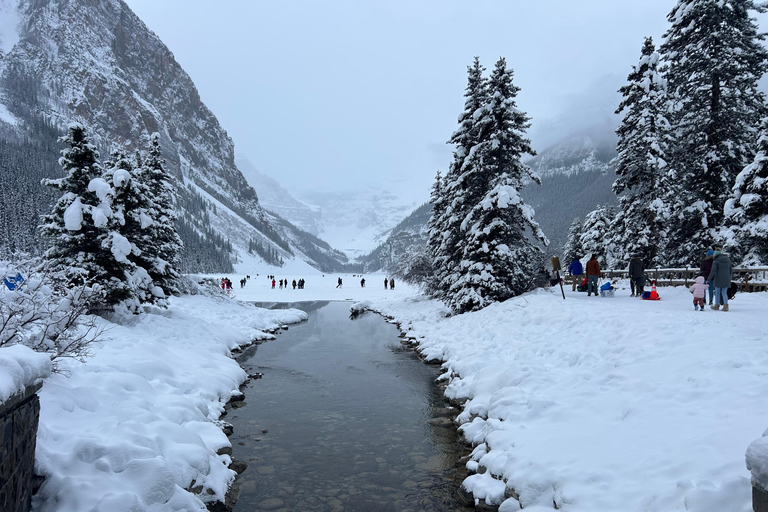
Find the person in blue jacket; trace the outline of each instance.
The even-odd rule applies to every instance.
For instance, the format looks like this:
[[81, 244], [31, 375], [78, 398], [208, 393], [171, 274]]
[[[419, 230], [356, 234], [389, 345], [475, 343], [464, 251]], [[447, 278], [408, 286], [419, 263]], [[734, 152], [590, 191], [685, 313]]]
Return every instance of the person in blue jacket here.
[[583, 268], [581, 262], [577, 256], [571, 263], [568, 269], [569, 273], [572, 275], [573, 279], [572, 287], [572, 291], [576, 291], [576, 287], [580, 284], [583, 279]]

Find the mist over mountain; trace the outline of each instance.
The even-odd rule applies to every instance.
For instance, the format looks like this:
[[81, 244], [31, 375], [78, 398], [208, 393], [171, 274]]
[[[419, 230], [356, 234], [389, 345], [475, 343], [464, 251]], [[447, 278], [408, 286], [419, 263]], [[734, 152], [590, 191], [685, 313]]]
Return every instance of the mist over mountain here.
[[[201, 100], [195, 85], [167, 48], [121, 0], [91, 2], [84, 0], [0, 0], [0, 117], [0, 138], [11, 144], [5, 149], [6, 165], [15, 171], [14, 181], [2, 180], [0, 194], [10, 198], [14, 186], [30, 190], [0, 209], [21, 208], [38, 214], [47, 208], [39, 199], [47, 195], [34, 168], [21, 155], [31, 152], [54, 173], [59, 152], [54, 139], [73, 120], [83, 124], [105, 158], [116, 147], [131, 153], [142, 148], [150, 134], [158, 131], [168, 171], [175, 178], [180, 234], [186, 246], [182, 258], [185, 271], [230, 271], [234, 265], [246, 261], [266, 263], [297, 259], [326, 270], [342, 267], [348, 259], [312, 236], [302, 240], [302, 233], [264, 211], [255, 192], [235, 165], [233, 141]], [[10, 227], [28, 243], [24, 249], [34, 253], [42, 249], [35, 235], [36, 214]]]
[[385, 189], [377, 189], [368, 187], [343, 188], [333, 191], [300, 192], [300, 198], [320, 213], [320, 236], [334, 247], [342, 251], [352, 258], [368, 253], [385, 237], [387, 232], [406, 217], [418, 204], [407, 200], [396, 193]]
[[300, 228], [316, 236], [320, 234], [320, 212], [304, 203], [298, 200], [275, 179], [259, 171], [255, 165], [246, 157], [242, 155], [236, 155], [235, 162], [250, 185], [256, 190], [261, 206], [265, 209], [276, 214]]
[[[615, 167], [613, 161], [616, 155], [615, 136], [612, 131], [595, 131], [593, 126], [590, 131], [570, 135], [551, 145], [527, 162], [542, 178], [542, 185], [530, 184], [521, 191], [524, 201], [535, 208], [535, 218], [551, 242], [545, 254], [560, 255], [567, 236], [569, 226], [575, 217], [583, 218], [599, 204], [617, 204], [617, 199], [611, 188], [615, 177]], [[358, 258], [365, 266], [366, 271], [381, 270], [388, 272], [394, 271], [403, 257], [417, 252], [425, 246], [428, 237], [427, 226], [431, 212], [431, 205], [425, 204], [416, 209], [400, 223], [387, 233], [387, 237], [370, 253]]]

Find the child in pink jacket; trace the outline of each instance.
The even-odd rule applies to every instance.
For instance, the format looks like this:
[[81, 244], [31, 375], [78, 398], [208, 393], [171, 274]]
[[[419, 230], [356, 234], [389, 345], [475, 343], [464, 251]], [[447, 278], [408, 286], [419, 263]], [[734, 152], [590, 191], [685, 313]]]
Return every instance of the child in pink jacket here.
[[690, 286], [689, 291], [694, 295], [693, 303], [696, 311], [700, 310], [704, 312], [705, 306], [705, 298], [708, 287], [705, 283], [705, 278], [702, 276], [698, 276], [694, 284]]

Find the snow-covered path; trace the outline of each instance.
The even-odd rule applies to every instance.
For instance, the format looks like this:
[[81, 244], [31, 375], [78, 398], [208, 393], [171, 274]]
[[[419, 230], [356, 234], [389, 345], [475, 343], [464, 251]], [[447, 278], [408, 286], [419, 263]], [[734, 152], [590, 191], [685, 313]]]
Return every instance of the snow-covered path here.
[[502, 505], [501, 510], [551, 510], [554, 504], [568, 512], [650, 511], [745, 512], [752, 510], [749, 475], [744, 462], [745, 448], [768, 427], [768, 294], [739, 294], [728, 312], [712, 311], [694, 312], [690, 293], [682, 288], [664, 289], [659, 303], [629, 297], [629, 290], [620, 290], [614, 298], [596, 298], [568, 291], [564, 302], [558, 289], [540, 290], [475, 313], [446, 318], [441, 304], [421, 298], [374, 301], [374, 308], [397, 319], [421, 341], [420, 350], [429, 357], [443, 359], [453, 379], [446, 393], [452, 398], [469, 398], [460, 420], [466, 437], [478, 444], [472, 464], [488, 468], [488, 473], [471, 476], [465, 484], [477, 497]]

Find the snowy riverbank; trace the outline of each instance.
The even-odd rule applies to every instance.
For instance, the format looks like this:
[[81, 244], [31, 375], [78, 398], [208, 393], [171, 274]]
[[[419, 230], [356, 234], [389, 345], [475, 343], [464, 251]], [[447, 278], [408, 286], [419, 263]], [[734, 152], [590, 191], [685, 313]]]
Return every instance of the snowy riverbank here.
[[[383, 289], [383, 276], [366, 276], [366, 289], [345, 275], [343, 288], [335, 288], [337, 276], [306, 275], [306, 290], [272, 290], [263, 276], [233, 293], [238, 299], [263, 302], [318, 300], [370, 301], [371, 307], [394, 318], [420, 342], [420, 351], [428, 358], [443, 360], [450, 383], [445, 394], [459, 402], [466, 400], [460, 431], [478, 447], [469, 466], [479, 471], [465, 482], [476, 497], [501, 505], [501, 510], [552, 510], [555, 504], [565, 512], [663, 511], [744, 512], [750, 511], [750, 476], [744, 461], [745, 448], [768, 428], [768, 345], [768, 325], [763, 316], [768, 307], [768, 294], [738, 294], [730, 312], [694, 312], [690, 293], [683, 289], [660, 289], [663, 301], [653, 302], [630, 298], [628, 290], [620, 290], [615, 298], [599, 298], [568, 292], [564, 302], [556, 289], [530, 293], [475, 313], [447, 318], [445, 307], [399, 282], [395, 291]], [[228, 298], [197, 296], [172, 298], [171, 308], [112, 324], [86, 364], [68, 362], [69, 376], [53, 375], [41, 389], [41, 424], [38, 440], [38, 471], [49, 477], [35, 500], [35, 511], [151, 511], [204, 510], [200, 495], [221, 498], [234, 473], [226, 468], [228, 440], [214, 422], [246, 376], [229, 352], [254, 339], [272, 336], [266, 332], [306, 317], [298, 310], [262, 310]]]
[[206, 510], [201, 497], [206, 501], [222, 499], [235, 473], [227, 468], [229, 439], [215, 423], [230, 398], [247, 376], [230, 355], [231, 350], [256, 340], [275, 337], [267, 332], [306, 319], [306, 313], [296, 310], [266, 311], [225, 298], [197, 295], [173, 298], [167, 311], [156, 310], [138, 317], [123, 318], [115, 323], [102, 322], [107, 330], [85, 364], [69, 362], [64, 366], [68, 375], [56, 374], [46, 380], [40, 393], [41, 407], [36, 470], [47, 478], [34, 500], [35, 512], [60, 512], [179, 511]]
[[445, 394], [455, 400], [467, 400], [459, 419], [462, 433], [477, 446], [469, 466], [479, 471], [464, 482], [476, 497], [501, 506], [500, 510], [552, 510], [553, 505], [566, 512], [662, 511], [685, 510], [696, 512], [751, 512], [750, 476], [744, 458], [747, 446], [768, 428], [768, 352], [767, 293], [737, 295], [730, 312], [694, 312], [690, 293], [682, 288], [660, 290], [663, 300], [657, 303], [629, 297], [629, 290], [620, 290], [613, 299], [568, 292], [564, 302], [558, 289], [530, 293], [475, 313], [446, 318], [443, 305], [423, 298], [373, 300], [373, 308], [399, 321], [420, 342], [420, 350], [427, 358], [443, 360], [450, 383]]

